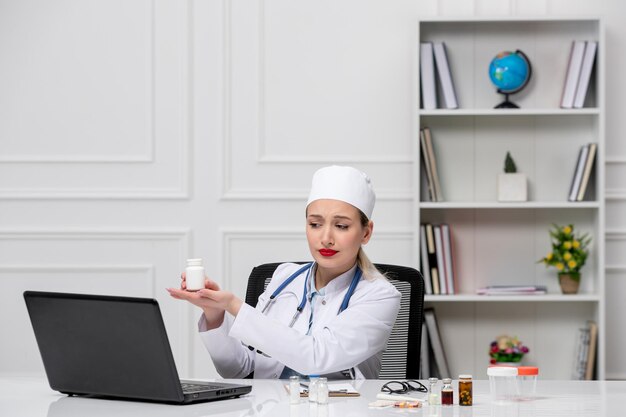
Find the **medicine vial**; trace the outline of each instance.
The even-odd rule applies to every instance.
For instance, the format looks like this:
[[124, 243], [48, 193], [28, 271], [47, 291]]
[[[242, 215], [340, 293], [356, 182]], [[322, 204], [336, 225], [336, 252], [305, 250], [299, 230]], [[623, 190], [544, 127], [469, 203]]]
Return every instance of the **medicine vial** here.
[[458, 397], [460, 406], [472, 406], [473, 402], [472, 383], [472, 375], [463, 374], [459, 376]]
[[291, 376], [289, 379], [290, 404], [298, 404], [300, 401], [300, 381], [299, 376], [295, 375], [297, 376]]
[[443, 385], [441, 393], [441, 404], [444, 405], [453, 405], [453, 395], [452, 380], [449, 378], [445, 378], [441, 381], [443, 381]]
[[317, 403], [320, 404], [328, 404], [329, 398], [329, 388], [327, 382], [327, 378], [325, 377], [320, 377], [317, 382]]
[[428, 378], [429, 384], [429, 390], [428, 401], [429, 405], [441, 405], [441, 395], [440, 388], [438, 385], [438, 378], [434, 377]]
[[187, 291], [197, 291], [205, 288], [205, 271], [203, 265], [203, 261], [200, 257], [195, 259], [187, 259], [186, 274], [186, 287]]
[[319, 376], [315, 375], [310, 375], [309, 378], [309, 383], [308, 396], [309, 402], [316, 403], [317, 403], [318, 399], [318, 390], [317, 386], [319, 378]]

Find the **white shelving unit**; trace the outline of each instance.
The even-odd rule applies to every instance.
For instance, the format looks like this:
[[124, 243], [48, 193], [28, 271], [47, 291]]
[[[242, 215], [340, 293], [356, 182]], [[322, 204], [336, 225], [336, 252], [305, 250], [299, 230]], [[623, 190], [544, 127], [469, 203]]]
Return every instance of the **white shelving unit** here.
[[[426, 305], [435, 308], [452, 376], [470, 372], [477, 378], [486, 378], [489, 343], [501, 334], [516, 335], [531, 349], [523, 363], [539, 366], [541, 379], [571, 379], [578, 331], [590, 319], [598, 323], [597, 377], [603, 380], [605, 375], [604, 180], [605, 125], [604, 116], [604, 29], [600, 18], [567, 18], [530, 19], [432, 19], [419, 21], [418, 41], [445, 41], [460, 109], [421, 110], [416, 103], [418, 126], [431, 129], [444, 201], [429, 202], [422, 171], [418, 128], [415, 133], [416, 162], [415, 231], [423, 223], [448, 223], [452, 233], [457, 295], [426, 295]], [[578, 232], [589, 232], [593, 239], [588, 260], [582, 271], [581, 287], [578, 295], [561, 295], [555, 270], [536, 262], [550, 250], [549, 229], [552, 223], [573, 224]], [[532, 80], [523, 91], [510, 97], [521, 109], [493, 109], [502, 99], [488, 78], [488, 64], [499, 51], [521, 49], [530, 59], [533, 69]], [[584, 109], [560, 109], [560, 103], [572, 40], [597, 40], [599, 45], [595, 68]], [[528, 176], [529, 201], [520, 203], [499, 203], [496, 197], [496, 177], [502, 171], [507, 150], [511, 152], [519, 170]], [[598, 147], [593, 180], [583, 202], [568, 202], [567, 198], [580, 146], [595, 141]], [[476, 288], [498, 284], [535, 284], [548, 286], [548, 294], [543, 296], [477, 296]], [[419, 232], [415, 232], [415, 247], [419, 248]], [[419, 249], [414, 258], [419, 266]]]

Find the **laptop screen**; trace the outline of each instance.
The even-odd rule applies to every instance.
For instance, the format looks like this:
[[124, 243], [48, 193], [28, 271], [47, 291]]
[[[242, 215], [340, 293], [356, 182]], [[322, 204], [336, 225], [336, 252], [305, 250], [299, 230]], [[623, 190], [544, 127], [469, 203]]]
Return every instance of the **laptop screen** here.
[[27, 291], [24, 295], [36, 338], [51, 388], [67, 394], [90, 394], [163, 401], [182, 402], [183, 395], [167, 335], [158, 304], [155, 300], [138, 298], [37, 292]]

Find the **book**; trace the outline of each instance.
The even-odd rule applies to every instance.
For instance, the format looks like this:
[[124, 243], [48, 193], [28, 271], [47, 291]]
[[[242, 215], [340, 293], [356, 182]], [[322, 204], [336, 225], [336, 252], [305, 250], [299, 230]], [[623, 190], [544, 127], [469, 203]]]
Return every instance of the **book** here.
[[449, 225], [445, 224], [441, 225], [444, 253], [444, 262], [446, 266], [446, 275], [448, 294], [455, 294], [455, 280], [453, 262], [452, 246], [452, 242]]
[[589, 149], [586, 158], [584, 168], [580, 185], [577, 196], [576, 201], [583, 201], [587, 188], [595, 159], [597, 147], [597, 143], [591, 143], [587, 145]]
[[583, 145], [580, 149], [578, 158], [571, 184], [568, 199], [570, 201], [577, 201], [578, 192], [579, 190], [589, 149], [589, 145]]
[[444, 295], [449, 293], [447, 285], [447, 276], [446, 265], [444, 259], [444, 254], [441, 226], [437, 225], [433, 227], [433, 231], [435, 242], [435, 250], [437, 258], [438, 271], [439, 275], [439, 284], [440, 294]]
[[584, 54], [582, 61], [580, 74], [576, 90], [573, 106], [575, 108], [583, 108], [587, 93], [592, 71], [594, 65], [598, 43], [595, 41], [587, 41]]
[[436, 376], [440, 378], [445, 378], [451, 376], [447, 360], [436, 317], [435, 312], [433, 308], [426, 308], [424, 311], [424, 318], [428, 332], [429, 341], [432, 348], [435, 366], [437, 370]]
[[434, 233], [432, 224], [427, 223], [425, 224], [428, 256], [433, 294], [437, 295], [441, 294], [440, 290], [440, 284], [436, 252], [435, 241]]
[[432, 137], [430, 129], [427, 127], [423, 128], [426, 146], [432, 174], [435, 194], [436, 199], [433, 201], [443, 201], [443, 197], [438, 173], [435, 155]]
[[586, 364], [584, 380], [592, 380], [594, 375], [594, 371], [596, 359], [597, 341], [597, 336], [598, 330], [596, 322], [590, 320], [587, 324], [587, 327], [589, 331], [589, 346]]
[[428, 255], [428, 250], [426, 236], [426, 230], [425, 225], [421, 224], [420, 227], [420, 251], [421, 269], [424, 280], [425, 292], [427, 294], [433, 294], [432, 282], [431, 279], [429, 262]]
[[494, 285], [477, 289], [476, 292], [479, 295], [495, 295], [493, 296], [502, 295], [541, 295], [547, 293], [547, 287], [540, 285]]
[[574, 364], [573, 368], [572, 377], [573, 380], [584, 380], [586, 370], [589, 351], [590, 331], [589, 327], [580, 327], [578, 331], [575, 348]]
[[430, 376], [430, 364], [429, 339], [427, 330], [425, 322], [422, 322], [421, 344], [420, 349], [420, 379], [428, 379]]
[[430, 201], [437, 201], [433, 177], [433, 173], [432, 168], [430, 164], [430, 160], [428, 150], [426, 143], [425, 133], [424, 129], [420, 129], [420, 145], [422, 158], [424, 163], [423, 166], [426, 175], [428, 192], [429, 197]]
[[433, 50], [438, 77], [443, 95], [444, 106], [448, 109], [454, 109], [458, 108], [458, 103], [448, 60], [446, 46], [444, 42], [433, 42]]
[[579, 78], [586, 45], [586, 41], [573, 41], [570, 52], [569, 60], [561, 102], [561, 108], [572, 108], [574, 103], [575, 96]]
[[431, 42], [422, 42], [420, 45], [420, 81], [421, 85], [422, 107], [424, 109], [437, 109], [437, 101], [435, 77], [434, 57], [433, 52], [433, 46]]

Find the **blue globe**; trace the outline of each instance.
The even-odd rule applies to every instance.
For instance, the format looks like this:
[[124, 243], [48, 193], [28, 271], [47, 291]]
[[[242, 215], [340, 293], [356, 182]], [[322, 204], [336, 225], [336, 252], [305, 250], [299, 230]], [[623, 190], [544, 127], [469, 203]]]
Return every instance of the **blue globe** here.
[[519, 51], [514, 52], [504, 51], [497, 54], [492, 60], [489, 66], [489, 75], [492, 82], [502, 93], [513, 93], [518, 91], [524, 87], [530, 78], [530, 64], [526, 57]]
[[508, 102], [508, 94], [512, 94], [520, 91], [528, 84], [532, 72], [530, 62], [524, 53], [517, 49], [515, 52], [505, 51], [498, 53], [491, 61], [489, 67], [489, 76], [491, 81], [497, 88], [499, 93], [505, 94], [507, 98], [505, 101], [506, 105], [500, 107], [518, 107], [512, 103]]

